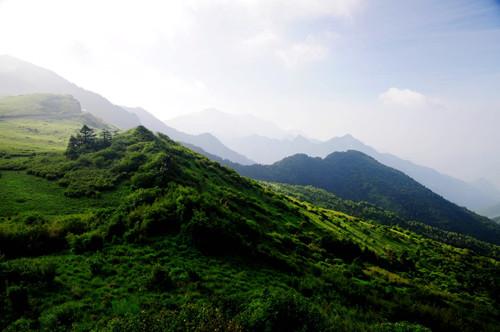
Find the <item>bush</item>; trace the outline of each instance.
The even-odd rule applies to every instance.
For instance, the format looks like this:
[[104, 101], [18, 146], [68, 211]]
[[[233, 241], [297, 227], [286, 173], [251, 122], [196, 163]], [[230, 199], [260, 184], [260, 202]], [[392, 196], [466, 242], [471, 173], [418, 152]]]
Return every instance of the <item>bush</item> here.
[[11, 282], [29, 284], [48, 285], [52, 284], [56, 275], [56, 267], [53, 263], [37, 260], [36, 261], [25, 259], [20, 259], [13, 261], [9, 261], [0, 265], [0, 271], [2, 271], [8, 281]]
[[45, 225], [42, 225], [37, 222], [33, 225], [13, 224], [6, 224], [0, 225], [0, 253], [8, 257], [37, 256], [59, 251], [66, 248], [66, 243], [63, 232], [53, 231]]
[[82, 305], [76, 302], [68, 302], [51, 308], [43, 313], [40, 318], [40, 323], [42, 331], [67, 331], [71, 329], [72, 323], [76, 321], [81, 317], [82, 311]]
[[431, 330], [427, 328], [417, 324], [413, 324], [408, 322], [398, 322], [396, 323], [383, 323], [375, 326], [374, 329], [375, 332], [431, 332]]
[[97, 251], [102, 249], [104, 245], [104, 239], [102, 235], [96, 232], [90, 232], [80, 235], [70, 234], [67, 238], [70, 247], [74, 253], [78, 254], [90, 251]]
[[59, 182], [61, 185], [67, 187], [64, 194], [69, 197], [95, 197], [99, 195], [100, 191], [108, 190], [114, 187], [116, 180], [116, 176], [107, 170], [105, 169], [81, 169], [67, 172]]
[[262, 296], [254, 299], [241, 314], [239, 319], [244, 327], [250, 331], [325, 331], [329, 330], [329, 323], [324, 315], [312, 304], [298, 294], [281, 290], [271, 292], [266, 290]]
[[26, 288], [24, 287], [16, 286], [12, 286], [7, 289], [7, 293], [12, 309], [16, 312], [21, 313], [26, 311], [29, 309], [28, 292]]
[[25, 331], [23, 332], [30, 331], [35, 331], [34, 325], [35, 325], [33, 321], [25, 318], [20, 318], [11, 324], [6, 328], [2, 331], [7, 332], [14, 332]]
[[209, 219], [203, 211], [196, 210], [190, 221], [184, 226], [184, 230], [189, 236], [193, 244], [200, 250], [205, 253], [218, 255], [227, 254], [231, 254], [237, 252], [241, 252], [243, 245], [242, 240], [229, 222], [223, 219], [217, 218]]
[[198, 331], [196, 332], [211, 331], [240, 332], [244, 330], [236, 321], [227, 317], [222, 310], [209, 303], [196, 303], [184, 305], [177, 310], [143, 310], [136, 314], [129, 314], [122, 317], [116, 317], [109, 321], [106, 327], [105, 331]]
[[152, 270], [150, 277], [148, 281], [148, 288], [155, 290], [167, 291], [172, 289], [176, 286], [170, 275], [169, 271], [163, 267], [159, 265], [155, 265]]

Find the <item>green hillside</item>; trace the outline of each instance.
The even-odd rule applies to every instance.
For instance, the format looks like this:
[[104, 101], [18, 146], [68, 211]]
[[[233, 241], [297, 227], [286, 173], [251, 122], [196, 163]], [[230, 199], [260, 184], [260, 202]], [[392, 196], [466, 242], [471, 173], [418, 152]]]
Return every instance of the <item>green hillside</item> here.
[[68, 159], [60, 153], [42, 154], [0, 160], [0, 253], [0, 327], [8, 331], [47, 330], [152, 331], [428, 331], [494, 331], [499, 323], [500, 266], [498, 261], [421, 236], [396, 226], [389, 226], [312, 205], [245, 178], [175, 143], [165, 136], [156, 136], [142, 127], [114, 137], [111, 146], [92, 152], [82, 152], [76, 159]]
[[481, 241], [473, 237], [462, 234], [445, 231], [435, 227], [430, 226], [418, 221], [407, 220], [394, 213], [366, 202], [356, 202], [342, 199], [327, 191], [310, 186], [305, 186], [275, 183], [261, 182], [266, 186], [277, 192], [285, 195], [294, 197], [302, 201], [306, 201], [320, 207], [342, 212], [353, 216], [387, 225], [397, 225], [414, 232], [425, 236], [457, 247], [471, 249], [480, 254], [495, 258], [500, 260], [500, 246]]
[[4, 97], [0, 99], [0, 153], [19, 154], [26, 154], [44, 151], [63, 151], [66, 146], [68, 137], [84, 124], [97, 128], [110, 128], [100, 120], [88, 113], [82, 112], [79, 102], [71, 96], [44, 94], [35, 94]]
[[408, 220], [415, 220], [445, 230], [473, 236], [479, 239], [500, 245], [500, 227], [488, 219], [475, 214], [444, 199], [403, 173], [379, 163], [374, 159], [360, 152], [351, 150], [346, 152], [335, 152], [324, 158], [314, 158], [301, 154], [286, 158], [272, 165], [258, 165], [244, 166], [227, 163], [242, 175], [260, 180], [301, 185], [310, 185], [327, 190], [344, 199], [356, 201], [365, 201], [393, 212]]

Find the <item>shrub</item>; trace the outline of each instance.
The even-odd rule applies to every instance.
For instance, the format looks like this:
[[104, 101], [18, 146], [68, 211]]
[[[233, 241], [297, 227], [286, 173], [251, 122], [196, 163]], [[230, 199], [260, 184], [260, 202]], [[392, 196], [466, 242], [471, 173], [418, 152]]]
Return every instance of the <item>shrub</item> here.
[[425, 327], [420, 325], [407, 322], [398, 322], [396, 323], [385, 323], [379, 324], [374, 327], [374, 331], [377, 332], [431, 332], [431, 330]]
[[146, 159], [146, 155], [140, 152], [132, 152], [125, 155], [127, 156], [123, 158], [114, 166], [113, 171], [117, 173], [123, 173], [128, 174], [135, 171], [144, 163]]
[[29, 331], [35, 331], [34, 326], [35, 325], [33, 321], [25, 318], [20, 318], [11, 324], [6, 328], [2, 331], [6, 332], [10, 332]]
[[8, 288], [7, 289], [7, 293], [12, 309], [16, 312], [21, 313], [29, 309], [28, 292], [26, 288], [24, 287], [16, 286], [12, 286]]
[[174, 282], [171, 277], [169, 271], [163, 267], [159, 265], [155, 265], [152, 270], [150, 277], [148, 281], [148, 288], [152, 289], [157, 290], [165, 291], [173, 289], [175, 286]]
[[36, 223], [35, 225], [9, 224], [0, 225], [0, 253], [8, 257], [37, 256], [66, 249], [66, 242], [62, 233], [56, 231], [52, 232], [47, 226]]
[[14, 261], [9, 261], [0, 265], [0, 267], [4, 274], [6, 279], [11, 282], [20, 283], [45, 285], [49, 285], [53, 282], [56, 275], [56, 267], [53, 263], [39, 260], [34, 261], [29, 259], [19, 259]]
[[74, 253], [78, 254], [89, 251], [97, 251], [102, 249], [104, 245], [104, 240], [102, 235], [96, 232], [88, 232], [90, 233], [85, 233], [81, 235], [76, 235], [70, 234], [67, 238], [70, 247]]
[[193, 216], [186, 226], [184, 226], [184, 230], [189, 236], [193, 244], [204, 253], [220, 255], [223, 254], [229, 254], [242, 251], [242, 242], [237, 233], [233, 228], [230, 223], [225, 220], [218, 218], [209, 219], [203, 211], [196, 210]]
[[76, 321], [81, 317], [82, 311], [82, 305], [76, 302], [66, 302], [66, 303], [53, 307], [46, 311], [42, 313], [39, 320], [40, 320], [41, 329], [44, 331], [67, 331], [71, 329], [72, 323]]
[[301, 296], [293, 292], [280, 290], [274, 291], [266, 291], [261, 296], [252, 300], [241, 314], [239, 320], [246, 329], [252, 331], [324, 331], [329, 330], [329, 324], [326, 317], [316, 307]]

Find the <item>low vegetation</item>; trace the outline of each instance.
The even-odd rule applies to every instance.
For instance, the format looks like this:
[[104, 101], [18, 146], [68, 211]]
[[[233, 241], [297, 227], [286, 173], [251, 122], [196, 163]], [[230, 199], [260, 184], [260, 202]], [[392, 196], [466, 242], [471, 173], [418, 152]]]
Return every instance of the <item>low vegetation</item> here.
[[[246, 178], [175, 143], [163, 135], [157, 136], [141, 126], [133, 130], [114, 136], [109, 145], [83, 151], [71, 158], [60, 153], [15, 157], [0, 162], [0, 251], [0, 328], [9, 331], [49, 330], [150, 331], [194, 330], [199, 331], [430, 331], [494, 331], [499, 323], [500, 266], [497, 260], [414, 233], [397, 225], [389, 225], [312, 204]], [[20, 190], [30, 185], [32, 203]]]
[[0, 98], [0, 157], [6, 158], [12, 155], [16, 156], [44, 152], [63, 152], [67, 145], [69, 137], [84, 124], [94, 128], [112, 130], [112, 128], [90, 114], [82, 111], [79, 103], [75, 98], [68, 96], [45, 94], [33, 94]]
[[422, 222], [407, 220], [392, 212], [383, 209], [367, 202], [356, 202], [342, 199], [327, 191], [310, 186], [291, 185], [287, 184], [263, 182], [261, 183], [282, 194], [296, 198], [302, 201], [306, 201], [320, 207], [343, 212], [347, 214], [386, 225], [396, 225], [422, 235], [457, 247], [470, 249], [482, 255], [500, 259], [500, 247], [463, 234], [445, 231], [441, 229], [427, 225]]

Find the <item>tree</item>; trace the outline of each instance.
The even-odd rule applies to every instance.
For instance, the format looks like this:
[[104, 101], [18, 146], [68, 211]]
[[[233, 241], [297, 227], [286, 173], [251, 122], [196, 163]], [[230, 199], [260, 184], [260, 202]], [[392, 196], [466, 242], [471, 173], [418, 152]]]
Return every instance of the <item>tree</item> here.
[[76, 135], [70, 136], [65, 154], [69, 159], [75, 159], [82, 153], [96, 151], [111, 146], [113, 134], [107, 129], [103, 129], [100, 133], [98, 139], [96, 136], [95, 130], [91, 128], [84, 124]]
[[110, 146], [112, 142], [112, 135], [111, 131], [107, 130], [108, 129], [103, 129], [100, 134], [100, 147], [103, 148]]
[[71, 135], [68, 142], [67, 148], [65, 153], [68, 158], [73, 159], [77, 158], [79, 154], [80, 143], [76, 136]]
[[88, 127], [87, 125], [82, 125], [84, 126], [80, 129], [81, 141], [81, 145], [85, 146], [87, 148], [93, 148], [96, 141], [96, 135], [93, 129]]

